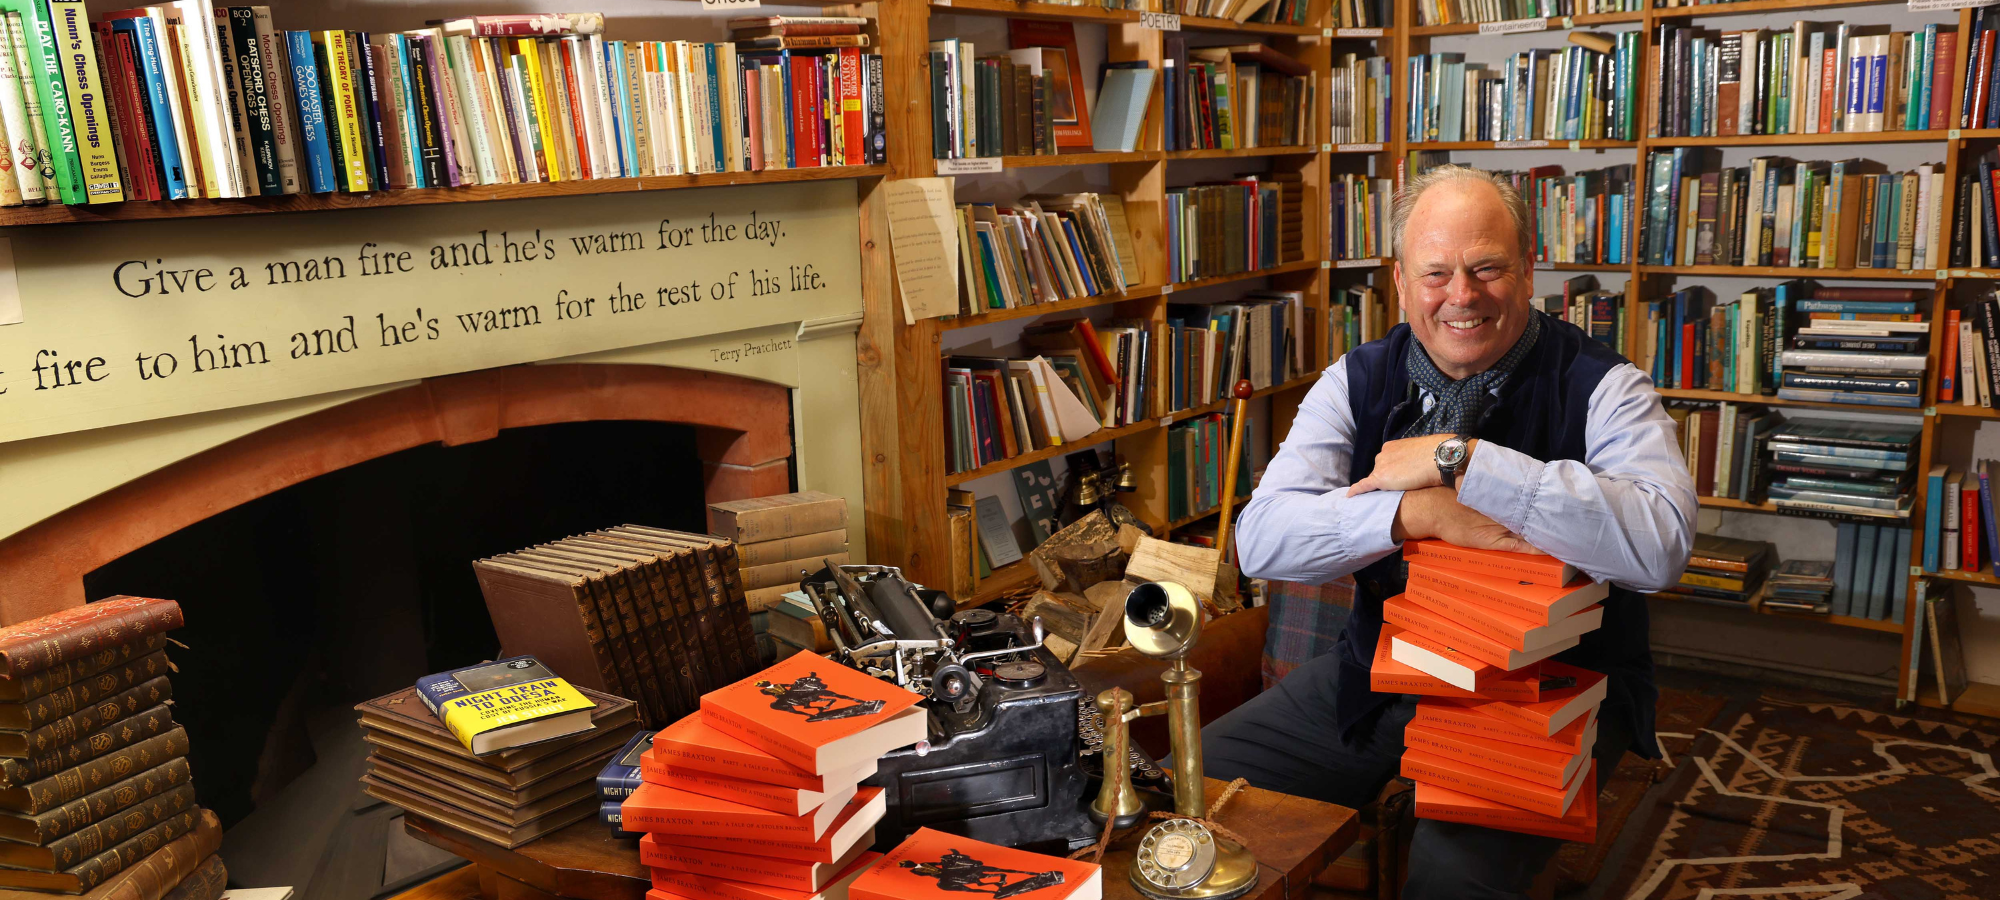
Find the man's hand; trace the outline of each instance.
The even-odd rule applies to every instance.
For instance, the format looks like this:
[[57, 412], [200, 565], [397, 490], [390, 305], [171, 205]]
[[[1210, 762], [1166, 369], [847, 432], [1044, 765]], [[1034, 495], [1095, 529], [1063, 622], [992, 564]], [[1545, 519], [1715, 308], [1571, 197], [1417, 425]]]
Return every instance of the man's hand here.
[[[1348, 496], [1379, 490], [1399, 490], [1408, 491], [1432, 487], [1442, 487], [1442, 478], [1436, 463], [1435, 454], [1437, 446], [1455, 435], [1435, 434], [1386, 442], [1377, 453], [1372, 471], [1368, 476], [1350, 487]], [[1468, 441], [1466, 461], [1467, 467], [1479, 442], [1475, 440]]]
[[1405, 491], [1392, 526], [1392, 538], [1398, 542], [1412, 539], [1435, 538], [1464, 547], [1536, 554], [1542, 552], [1488, 517], [1460, 503], [1454, 492], [1440, 486]]

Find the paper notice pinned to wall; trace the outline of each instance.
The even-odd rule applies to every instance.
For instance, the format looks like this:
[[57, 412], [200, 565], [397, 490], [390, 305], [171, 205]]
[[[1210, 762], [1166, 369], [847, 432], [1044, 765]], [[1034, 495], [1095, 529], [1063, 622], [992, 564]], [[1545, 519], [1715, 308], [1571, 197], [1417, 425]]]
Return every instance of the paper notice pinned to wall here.
[[17, 324], [23, 321], [22, 303], [17, 280], [11, 238], [0, 237], [0, 326]]
[[958, 313], [958, 237], [952, 179], [934, 177], [897, 180], [888, 183], [888, 216], [892, 249], [907, 325], [921, 319]]

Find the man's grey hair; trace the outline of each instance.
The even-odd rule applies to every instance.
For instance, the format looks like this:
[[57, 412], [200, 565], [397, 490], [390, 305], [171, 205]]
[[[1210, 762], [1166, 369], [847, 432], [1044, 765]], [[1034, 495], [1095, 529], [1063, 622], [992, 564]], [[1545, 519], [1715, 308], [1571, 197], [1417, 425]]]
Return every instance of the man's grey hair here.
[[1517, 190], [1503, 178], [1485, 170], [1450, 164], [1446, 164], [1425, 171], [1409, 179], [1396, 197], [1391, 212], [1391, 232], [1395, 243], [1394, 252], [1401, 257], [1405, 246], [1405, 233], [1411, 215], [1422, 195], [1433, 187], [1446, 184], [1479, 183], [1489, 185], [1496, 191], [1503, 206], [1514, 224], [1521, 260], [1527, 261], [1534, 250], [1534, 229], [1528, 206]]

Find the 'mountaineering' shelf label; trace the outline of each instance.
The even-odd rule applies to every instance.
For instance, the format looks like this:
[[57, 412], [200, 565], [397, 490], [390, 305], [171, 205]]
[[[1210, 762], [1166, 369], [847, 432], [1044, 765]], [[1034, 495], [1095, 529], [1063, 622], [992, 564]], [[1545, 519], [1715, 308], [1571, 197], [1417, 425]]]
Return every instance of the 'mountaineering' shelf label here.
[[1479, 35], [1499, 35], [1547, 31], [1550, 23], [1547, 18], [1535, 17], [1492, 22], [1479, 23]]

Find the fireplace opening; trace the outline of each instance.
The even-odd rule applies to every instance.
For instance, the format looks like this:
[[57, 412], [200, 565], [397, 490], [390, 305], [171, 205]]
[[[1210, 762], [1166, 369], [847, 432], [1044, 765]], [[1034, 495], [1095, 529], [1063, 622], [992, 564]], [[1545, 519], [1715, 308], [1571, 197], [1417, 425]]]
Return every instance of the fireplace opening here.
[[455, 446], [423, 445], [312, 478], [197, 522], [99, 567], [83, 579], [89, 600], [122, 593], [174, 598], [186, 609], [187, 626], [177, 634], [174, 716], [190, 732], [190, 761], [200, 802], [222, 817], [232, 887], [294, 886], [300, 900], [364, 900], [399, 888], [459, 861], [403, 835], [399, 812], [361, 793], [366, 753], [353, 704], [409, 685], [423, 675], [493, 658], [500, 649], [470, 564], [475, 559], [622, 522], [705, 531], [703, 472], [694, 426], [641, 421], [597, 421], [504, 429], [493, 439]]

